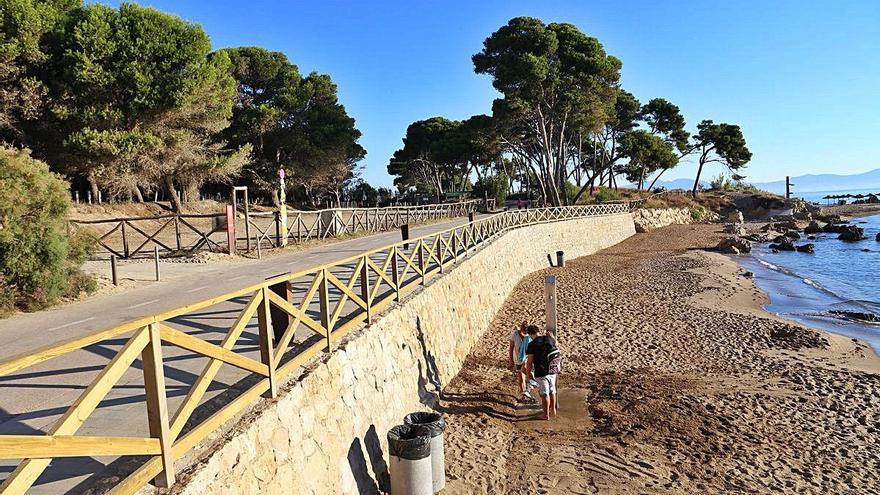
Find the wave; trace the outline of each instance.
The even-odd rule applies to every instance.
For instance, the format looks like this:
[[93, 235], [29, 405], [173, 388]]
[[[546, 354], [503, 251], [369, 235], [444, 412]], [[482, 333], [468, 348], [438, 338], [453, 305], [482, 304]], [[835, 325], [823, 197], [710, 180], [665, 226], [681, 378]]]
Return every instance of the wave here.
[[880, 302], [876, 301], [861, 299], [852, 299], [840, 294], [816, 281], [800, 274], [793, 270], [788, 268], [779, 266], [756, 257], [755, 258], [761, 266], [773, 271], [797, 279], [802, 283], [838, 300], [829, 306], [834, 307], [856, 308], [867, 309], [871, 311], [880, 313]]

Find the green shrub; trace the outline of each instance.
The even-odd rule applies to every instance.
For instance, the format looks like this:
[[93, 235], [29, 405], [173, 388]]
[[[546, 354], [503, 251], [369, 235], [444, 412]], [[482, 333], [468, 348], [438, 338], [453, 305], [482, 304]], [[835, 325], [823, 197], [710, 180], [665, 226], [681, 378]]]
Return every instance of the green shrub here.
[[565, 194], [569, 204], [574, 204], [574, 200], [581, 188], [569, 181], [566, 181], [565, 186]]
[[476, 182], [473, 187], [473, 196], [477, 199], [482, 199], [487, 196], [490, 200], [494, 198], [498, 207], [503, 207], [506, 199], [509, 186], [509, 181], [506, 174], [501, 173], [488, 177], [484, 177]]
[[621, 199], [621, 195], [616, 191], [612, 189], [608, 188], [601, 188], [596, 191], [594, 196], [596, 201], [599, 202], [617, 201]]
[[732, 181], [724, 174], [719, 174], [713, 178], [710, 182], [710, 189], [713, 190], [723, 191], [727, 191], [732, 189], [734, 185]]
[[30, 157], [27, 151], [0, 148], [0, 310], [11, 311], [13, 307], [28, 310], [42, 309], [54, 303], [60, 298], [94, 288], [94, 282], [89, 283], [80, 270], [80, 265], [88, 254], [92, 242], [86, 234], [77, 234], [72, 239], [67, 236], [67, 212], [70, 206], [69, 187], [66, 181], [50, 171], [46, 164]]
[[663, 201], [656, 198], [651, 198], [644, 201], [639, 207], [645, 209], [664, 209], [669, 207], [667, 203]]
[[703, 206], [697, 205], [689, 208], [690, 215], [694, 221], [701, 221], [706, 215], [706, 210]]

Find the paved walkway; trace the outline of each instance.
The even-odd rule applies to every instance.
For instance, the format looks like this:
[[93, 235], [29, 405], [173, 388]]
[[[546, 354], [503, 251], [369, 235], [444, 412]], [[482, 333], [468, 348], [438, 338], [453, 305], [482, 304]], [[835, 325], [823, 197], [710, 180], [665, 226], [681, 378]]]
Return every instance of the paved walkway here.
[[[0, 335], [4, 343], [0, 350], [0, 361], [53, 343], [83, 336], [135, 319], [180, 307], [276, 276], [347, 258], [361, 252], [393, 243], [400, 239], [400, 232], [394, 231], [277, 255], [258, 261], [200, 265], [175, 266], [163, 281], [111, 295], [102, 296], [42, 312], [22, 315], [0, 321]], [[47, 431], [126, 341], [127, 335], [63, 355], [9, 376], [0, 377], [0, 434], [41, 434]], [[148, 436], [143, 395], [143, 376], [138, 359], [79, 430], [79, 435], [118, 436]], [[55, 460], [28, 494], [79, 493], [87, 486], [121, 468], [112, 458], [72, 458]], [[209, 342], [219, 343], [239, 313], [245, 299], [226, 302], [171, 320], [172, 326]], [[208, 360], [173, 346], [163, 346], [169, 409], [175, 412]], [[250, 383], [246, 372], [224, 364], [204, 401], [235, 397]], [[233, 350], [239, 354], [260, 359], [255, 317]], [[416, 237], [443, 230], [468, 221], [463, 218], [412, 229], [411, 236]], [[16, 461], [0, 461], [0, 481], [15, 468]]]

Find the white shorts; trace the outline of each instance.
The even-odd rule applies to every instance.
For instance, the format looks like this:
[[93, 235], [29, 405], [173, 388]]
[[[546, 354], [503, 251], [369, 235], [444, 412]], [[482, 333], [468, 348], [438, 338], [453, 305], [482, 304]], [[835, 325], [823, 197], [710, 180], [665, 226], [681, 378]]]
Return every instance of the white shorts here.
[[550, 395], [556, 395], [557, 392], [556, 385], [557, 374], [551, 374], [543, 377], [536, 377], [535, 380], [537, 381], [539, 393], [541, 397], [547, 397]]

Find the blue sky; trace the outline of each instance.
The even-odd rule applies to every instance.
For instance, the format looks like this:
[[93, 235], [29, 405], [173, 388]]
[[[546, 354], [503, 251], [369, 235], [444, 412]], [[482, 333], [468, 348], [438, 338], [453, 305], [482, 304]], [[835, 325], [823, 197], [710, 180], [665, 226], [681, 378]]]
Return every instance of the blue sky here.
[[[522, 1], [259, 1], [145, 0], [138, 3], [170, 12], [203, 26], [216, 47], [255, 45], [283, 52], [305, 73], [315, 71], [330, 74], [338, 86], [341, 99], [363, 133], [361, 143], [368, 151], [362, 175], [373, 185], [391, 185], [385, 170], [388, 158], [398, 146], [409, 122], [438, 115], [458, 119], [489, 111], [496, 95], [487, 77], [474, 74], [470, 59], [486, 37], [512, 17], [526, 15], [557, 22], [570, 22], [602, 42], [608, 52], [623, 60], [622, 85], [643, 101], [663, 96], [681, 107], [691, 130], [704, 117], [741, 125], [754, 157], [746, 172], [749, 180], [759, 182], [808, 173], [856, 173], [880, 167], [880, 83], [880, 2], [872, 0], [826, 2], [816, 1]], [[692, 177], [696, 167], [685, 162], [663, 178]], [[708, 170], [706, 179], [720, 170]]]

